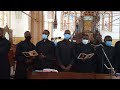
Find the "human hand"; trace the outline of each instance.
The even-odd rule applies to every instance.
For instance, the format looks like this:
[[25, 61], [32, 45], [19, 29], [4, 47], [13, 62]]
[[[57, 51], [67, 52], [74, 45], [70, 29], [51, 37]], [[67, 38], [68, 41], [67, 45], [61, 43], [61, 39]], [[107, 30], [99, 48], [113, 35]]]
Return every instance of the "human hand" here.
[[60, 67], [64, 70], [67, 68], [63, 65], [60, 65]]
[[46, 58], [46, 56], [41, 53], [40, 54], [40, 58]]
[[72, 65], [70, 63], [65, 69], [65, 71], [69, 71]]

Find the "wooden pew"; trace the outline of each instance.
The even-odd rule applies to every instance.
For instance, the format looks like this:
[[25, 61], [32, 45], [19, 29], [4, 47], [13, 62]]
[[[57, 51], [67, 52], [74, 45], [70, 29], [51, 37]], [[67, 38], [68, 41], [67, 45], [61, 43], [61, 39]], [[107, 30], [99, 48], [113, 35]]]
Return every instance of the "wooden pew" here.
[[60, 72], [56, 73], [52, 72], [28, 72], [28, 79], [116, 79], [120, 79], [120, 76], [116, 77], [117, 76], [114, 76], [111, 78], [109, 74], [101, 74], [87, 73], [81, 73], [67, 72]]
[[117, 76], [112, 76], [112, 78], [110, 74], [95, 74], [95, 79], [120, 79], [120, 76], [119, 76], [115, 77]]
[[90, 73], [92, 74], [86, 73], [87, 74], [83, 73], [79, 73], [65, 72], [61, 72], [57, 73], [53, 72], [32, 72], [30, 73], [29, 71], [28, 75], [28, 79], [94, 79], [95, 78], [94, 74]]

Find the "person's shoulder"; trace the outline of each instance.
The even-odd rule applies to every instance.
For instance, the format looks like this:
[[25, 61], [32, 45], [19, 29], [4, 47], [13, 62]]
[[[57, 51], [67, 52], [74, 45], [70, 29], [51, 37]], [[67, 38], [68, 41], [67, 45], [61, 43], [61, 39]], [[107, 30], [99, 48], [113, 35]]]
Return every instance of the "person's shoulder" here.
[[37, 42], [36, 45], [41, 43], [43, 40], [41, 40]]
[[59, 45], [63, 44], [63, 40], [58, 42], [57, 41], [57, 46], [61, 46]]
[[31, 41], [30, 43], [34, 46], [35, 46]]
[[10, 41], [8, 39], [4, 38], [3, 39], [3, 40], [8, 41]]
[[3, 38], [3, 41], [9, 43], [11, 42], [5, 38]]
[[50, 40], [46, 40], [50, 43], [52, 43], [54, 42]]
[[64, 40], [60, 41], [56, 44], [60, 44], [64, 42]]
[[55, 43], [52, 41], [48, 40], [48, 41], [50, 44], [55, 46]]
[[21, 45], [25, 43], [25, 41], [19, 41], [21, 42], [17, 43], [17, 45]]

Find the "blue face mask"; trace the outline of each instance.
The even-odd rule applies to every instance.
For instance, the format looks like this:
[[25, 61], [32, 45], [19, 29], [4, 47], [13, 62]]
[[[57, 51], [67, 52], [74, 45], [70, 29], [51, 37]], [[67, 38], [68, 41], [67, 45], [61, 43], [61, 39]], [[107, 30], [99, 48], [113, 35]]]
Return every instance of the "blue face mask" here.
[[112, 46], [112, 41], [107, 41], [105, 42], [106, 46]]
[[71, 36], [70, 34], [64, 34], [64, 39], [68, 40], [72, 37]]
[[47, 39], [48, 37], [48, 35], [44, 34], [42, 34], [42, 39]]

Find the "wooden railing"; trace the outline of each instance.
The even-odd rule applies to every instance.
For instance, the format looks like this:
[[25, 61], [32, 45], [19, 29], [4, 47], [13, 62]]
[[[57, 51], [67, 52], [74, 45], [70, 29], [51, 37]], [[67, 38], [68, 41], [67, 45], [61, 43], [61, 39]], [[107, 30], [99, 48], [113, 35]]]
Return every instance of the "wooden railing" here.
[[87, 73], [81, 73], [67, 72], [57, 72], [59, 73], [51, 72], [28, 72], [28, 79], [116, 79], [120, 79], [120, 76], [115, 77], [117, 76], [112, 76], [112, 78], [111, 77], [109, 74], [101, 74]]

